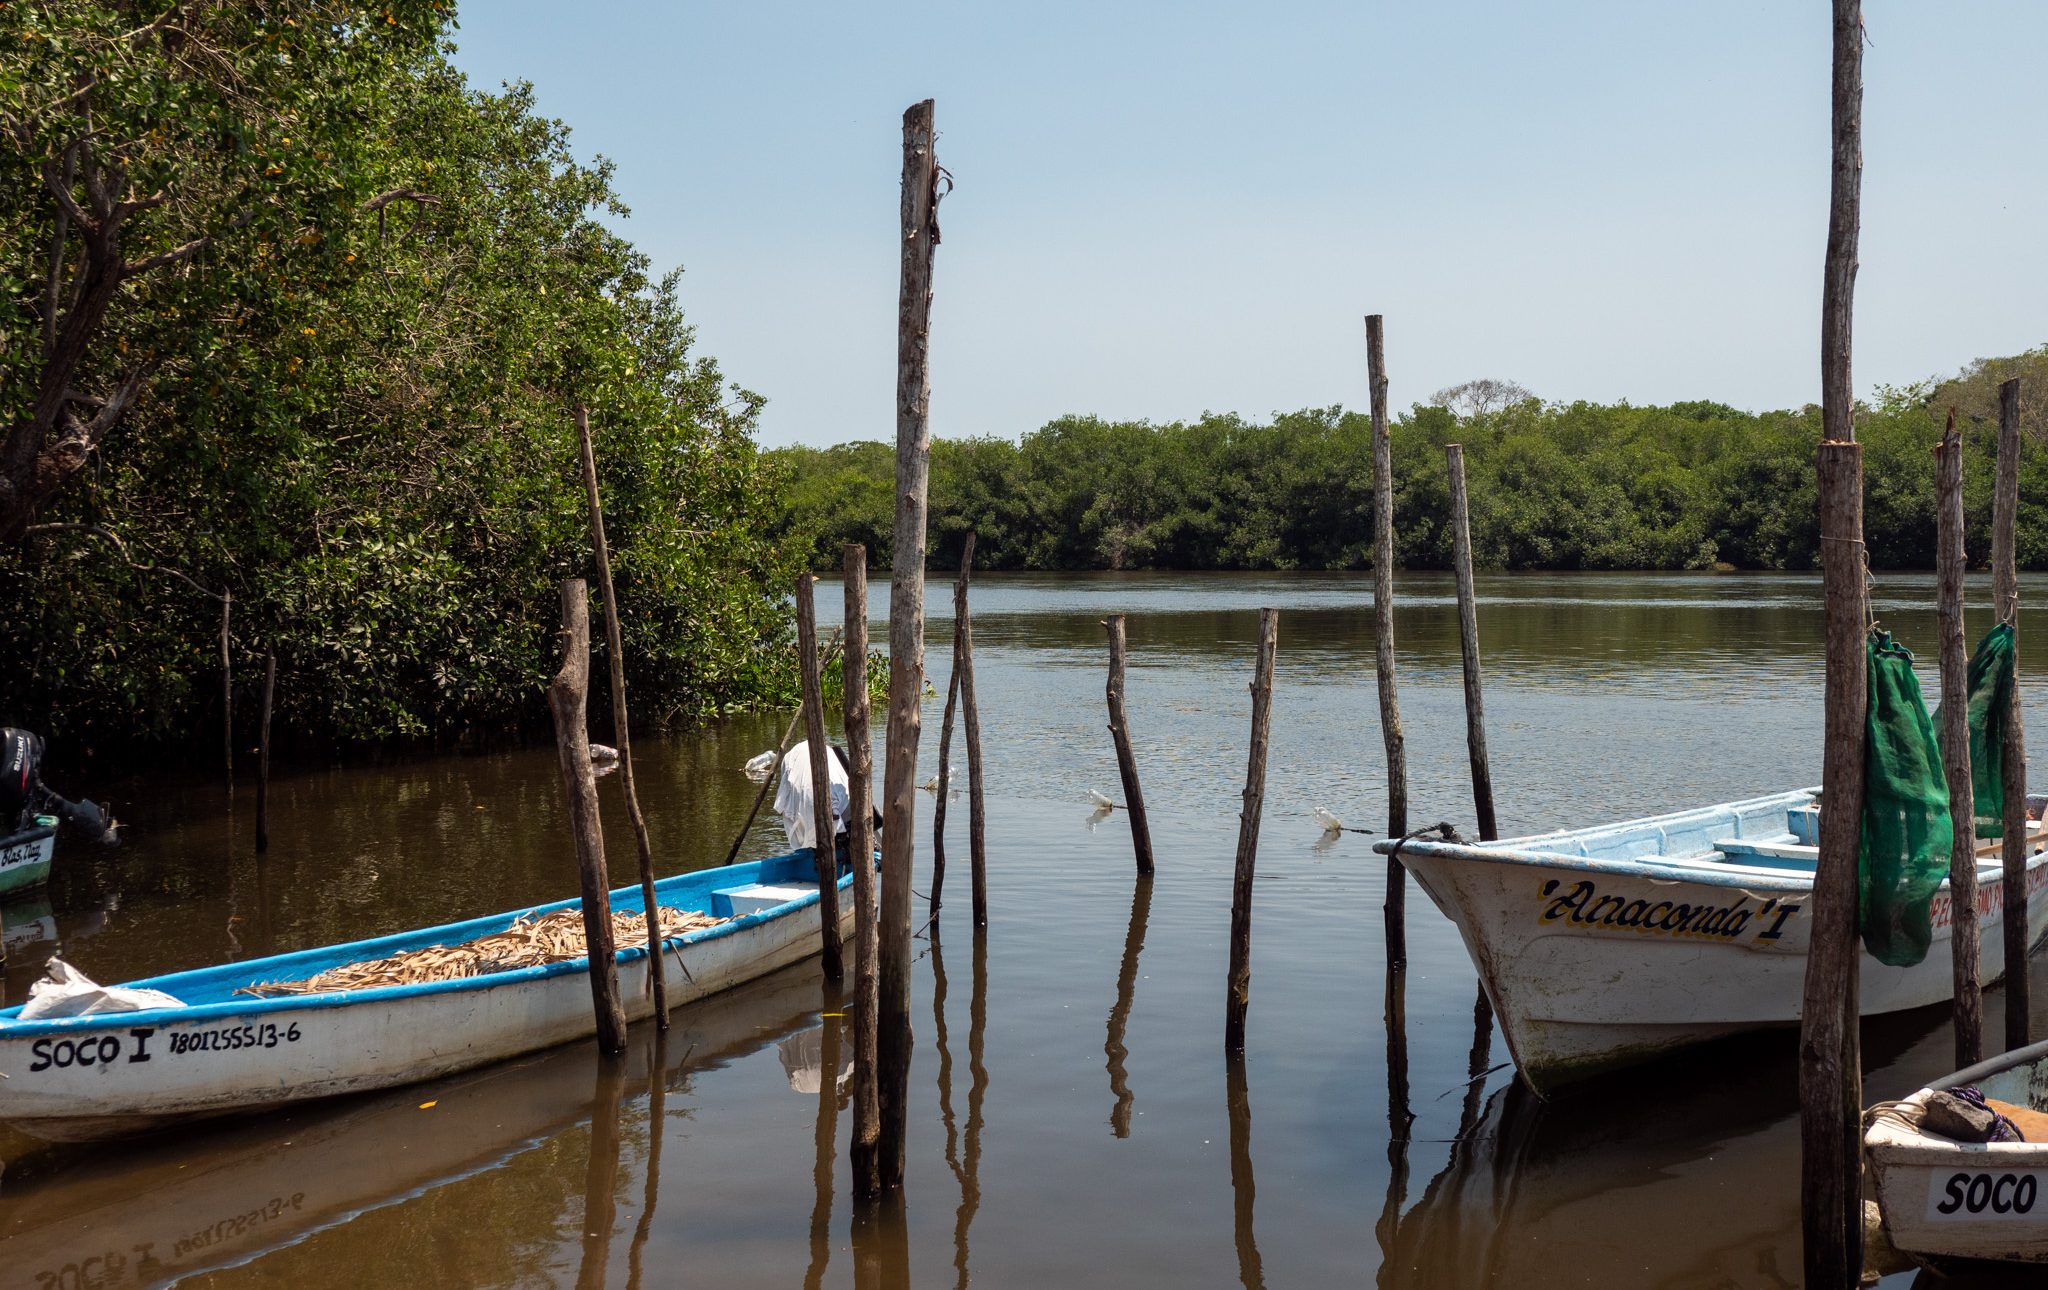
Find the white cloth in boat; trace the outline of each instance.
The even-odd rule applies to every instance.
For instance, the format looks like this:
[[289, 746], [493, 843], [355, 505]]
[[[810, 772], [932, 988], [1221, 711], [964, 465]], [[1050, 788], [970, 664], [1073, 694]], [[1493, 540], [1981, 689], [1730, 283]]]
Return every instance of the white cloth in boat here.
[[160, 991], [120, 986], [101, 986], [83, 973], [54, 956], [48, 961], [46, 977], [31, 986], [29, 999], [18, 1015], [20, 1021], [28, 1021], [105, 1013], [186, 1007], [181, 1000]]
[[[813, 847], [815, 830], [810, 757], [807, 741], [798, 741], [784, 756], [774, 807], [783, 820], [790, 847], [796, 849]], [[848, 774], [836, 754], [828, 749], [826, 758], [829, 776], [834, 835], [845, 831], [845, 819], [850, 799]]]

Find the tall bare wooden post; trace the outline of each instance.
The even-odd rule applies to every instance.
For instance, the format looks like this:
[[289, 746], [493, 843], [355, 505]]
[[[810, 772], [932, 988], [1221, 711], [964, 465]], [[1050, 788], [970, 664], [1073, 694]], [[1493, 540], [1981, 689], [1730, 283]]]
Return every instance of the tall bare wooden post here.
[[1467, 487], [1462, 445], [1449, 444], [1446, 449], [1453, 531], [1453, 554], [1458, 603], [1469, 762], [1480, 841], [1492, 841], [1498, 837], [1483, 708], [1480, 655]]
[[988, 925], [984, 795], [978, 702], [976, 696], [971, 612], [967, 596], [975, 542], [974, 532], [968, 533], [964, 547], [961, 566], [954, 590], [954, 605], [958, 647], [957, 665], [969, 780], [969, 824], [972, 918], [976, 926]]
[[946, 868], [945, 831], [951, 793], [950, 752], [960, 685], [960, 667], [961, 645], [959, 626], [956, 620], [947, 693], [943, 714], [933, 818], [933, 854], [931, 888], [928, 904], [934, 917], [941, 909]]
[[224, 774], [229, 797], [232, 802], [234, 785], [233, 758], [234, 730], [233, 723], [233, 684], [230, 648], [231, 642], [231, 620], [233, 599], [231, 591], [224, 589], [220, 596], [222, 606], [219, 639], [219, 655], [222, 669], [223, 701]]
[[1861, 1064], [1859, 1030], [1858, 863], [1864, 788], [1868, 688], [1867, 637], [1869, 626], [1866, 553], [1863, 545], [1861, 449], [1855, 441], [1851, 373], [1853, 297], [1860, 212], [1863, 25], [1860, 0], [1833, 0], [1831, 201], [1824, 271], [1821, 346], [1823, 433], [1817, 461], [1826, 635], [1823, 785], [1811, 936], [1803, 1002], [1800, 1069], [1804, 1283], [1816, 1290], [1853, 1286], [1861, 1273], [1863, 1238], [1860, 1165]]
[[928, 354], [933, 258], [939, 230], [936, 217], [938, 169], [934, 153], [934, 104], [926, 99], [904, 112], [897, 397], [896, 505], [891, 594], [891, 672], [884, 789], [884, 825], [877, 1012], [880, 1120], [879, 1173], [884, 1190], [902, 1186], [911, 1049], [910, 990], [911, 947], [910, 894], [923, 673], [924, 577], [929, 446], [929, 389]]
[[608, 1053], [624, 1052], [627, 1042], [626, 1024], [620, 1001], [609, 899], [609, 890], [595, 781], [590, 762], [587, 728], [587, 695], [589, 676], [588, 590], [583, 578], [569, 578], [560, 583], [563, 624], [563, 663], [549, 686], [548, 699], [557, 732], [558, 760], [578, 862], [591, 989], [600, 1048]]
[[660, 917], [655, 890], [654, 864], [649, 833], [637, 796], [632, 755], [623, 658], [622, 633], [603, 518], [592, 439], [586, 406], [579, 401], [574, 408], [588, 508], [588, 525], [604, 603], [610, 691], [615, 740], [618, 749], [620, 782], [637, 845], [639, 878], [646, 921], [649, 976], [658, 1029], [664, 1031], [670, 1026]]
[[255, 847], [259, 854], [267, 852], [269, 845], [267, 826], [267, 796], [270, 762], [271, 719], [277, 668], [275, 652], [266, 654], [259, 729], [258, 763], [258, 779], [256, 801]]
[[828, 980], [841, 980], [843, 973], [843, 950], [841, 945], [834, 821], [829, 770], [831, 753], [826, 740], [814, 600], [814, 576], [807, 572], [797, 576], [796, 593], [799, 662], [813, 807], [814, 864], [819, 888], [822, 941], [822, 969]]
[[1261, 609], [1254, 679], [1251, 684], [1252, 720], [1247, 775], [1235, 862], [1230, 937], [1225, 1042], [1226, 1053], [1242, 1053], [1250, 982], [1250, 927], [1252, 892], [1264, 792], [1270, 724], [1270, 711], [1277, 642], [1278, 610]]
[[879, 1111], [877, 1087], [877, 960], [878, 938], [872, 809], [872, 750], [869, 727], [867, 636], [867, 551], [861, 543], [843, 546], [845, 641], [843, 672], [845, 734], [849, 757], [848, 830], [855, 906], [854, 997], [850, 1011], [854, 1032], [853, 1110], [854, 1125], [850, 1155], [855, 1197], [869, 1200], [880, 1193], [877, 1154]]
[[1994, 601], [1996, 618], [2015, 627], [2015, 669], [2002, 749], [2003, 820], [2001, 845], [2005, 961], [2006, 1049], [2015, 1049], [2030, 1044], [2029, 914], [2026, 881], [2027, 776], [2018, 666], [2018, 590], [2016, 532], [2020, 438], [2018, 377], [2000, 384], [2000, 417], [1994, 505], [1993, 556]]
[[1972, 1066], [1982, 1059], [1982, 1001], [1980, 979], [1980, 933], [1976, 903], [1977, 896], [1973, 781], [1968, 729], [1967, 652], [1964, 621], [1965, 529], [1961, 440], [1951, 408], [1943, 437], [1937, 448], [1937, 545], [1941, 743], [1954, 827], [1950, 867], [1954, 996], [1953, 1027], [1957, 1068]]
[[1109, 642], [1109, 670], [1106, 691], [1110, 730], [1114, 743], [1126, 809], [1131, 827], [1137, 871], [1142, 878], [1155, 872], [1147, 819], [1130, 737], [1124, 699], [1125, 673], [1125, 615], [1113, 614], [1104, 620]]
[[[1388, 837], [1401, 837], [1408, 832], [1404, 734], [1398, 706], [1393, 628], [1393, 490], [1387, 380], [1384, 359], [1382, 315], [1365, 317], [1373, 436], [1375, 666], [1388, 781]], [[1396, 856], [1388, 859], [1384, 908], [1386, 948], [1390, 966], [1405, 966], [1405, 870]]]

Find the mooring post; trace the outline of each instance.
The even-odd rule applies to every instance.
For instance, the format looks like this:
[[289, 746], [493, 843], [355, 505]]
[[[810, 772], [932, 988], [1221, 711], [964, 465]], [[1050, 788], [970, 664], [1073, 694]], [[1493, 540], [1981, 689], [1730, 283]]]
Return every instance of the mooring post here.
[[256, 799], [255, 846], [259, 854], [267, 852], [269, 844], [267, 829], [267, 791], [269, 774], [271, 719], [277, 668], [275, 653], [266, 654], [259, 729], [259, 774]]
[[1235, 862], [1231, 918], [1225, 1040], [1226, 1053], [1242, 1053], [1250, 982], [1250, 929], [1252, 890], [1265, 781], [1270, 724], [1270, 710], [1277, 641], [1278, 610], [1261, 609], [1254, 678], [1251, 684], [1252, 704], [1251, 738]]
[[[1401, 837], [1408, 832], [1404, 734], [1398, 706], [1393, 629], [1393, 491], [1387, 379], [1384, 360], [1382, 315], [1365, 317], [1373, 437], [1375, 666], [1388, 781], [1388, 837]], [[1384, 909], [1386, 948], [1389, 966], [1405, 966], [1405, 870], [1396, 856], [1388, 859]]]
[[234, 733], [233, 726], [233, 684], [230, 648], [231, 634], [232, 592], [224, 589], [221, 594], [221, 621], [219, 637], [219, 654], [222, 671], [223, 701], [224, 773], [229, 798], [232, 803], [234, 785], [233, 754]]
[[903, 116], [897, 400], [896, 507], [892, 557], [890, 682], [886, 758], [877, 1017], [880, 1120], [879, 1173], [884, 1190], [900, 1188], [903, 1180], [911, 1038], [910, 997], [911, 956], [910, 891], [923, 676], [924, 582], [929, 454], [929, 388], [928, 355], [933, 256], [937, 235], [938, 168], [934, 153], [934, 104], [929, 98], [909, 108]]
[[1148, 823], [1130, 737], [1125, 706], [1125, 614], [1113, 614], [1104, 620], [1109, 642], [1109, 670], [1106, 691], [1110, 730], [1113, 739], [1124, 797], [1124, 805], [1130, 821], [1137, 871], [1142, 878], [1155, 872]]
[[574, 408], [588, 508], [588, 525], [604, 603], [610, 691], [615, 740], [618, 748], [621, 786], [636, 839], [648, 954], [648, 972], [658, 1029], [665, 1031], [669, 1024], [664, 955], [649, 831], [636, 794], [622, 648], [622, 631], [610, 563], [587, 407], [579, 401]]
[[1967, 652], [1964, 626], [1965, 524], [1961, 441], [1952, 408], [1941, 441], [1936, 447], [1937, 547], [1941, 746], [1954, 826], [1950, 865], [1954, 1002], [1952, 1018], [1957, 1069], [1973, 1065], [1982, 1059], [1982, 1001], [1980, 981], [1980, 932], [1977, 909], [1975, 810], [1968, 722]]
[[813, 575], [807, 572], [798, 575], [795, 595], [798, 632], [798, 654], [813, 807], [813, 846], [815, 870], [819, 887], [822, 942], [822, 970], [828, 979], [836, 981], [844, 976], [837, 893], [836, 843], [829, 771], [831, 752], [826, 742], [819, 654], [817, 647]]
[[876, 1077], [877, 1037], [876, 1019], [878, 938], [872, 809], [872, 750], [869, 725], [867, 638], [867, 553], [864, 544], [843, 545], [844, 610], [846, 647], [843, 657], [844, 722], [849, 761], [848, 829], [855, 906], [854, 997], [849, 1013], [854, 1028], [852, 1096], [854, 1124], [850, 1157], [855, 1197], [870, 1200], [881, 1192], [876, 1156], [879, 1131], [879, 1108]]
[[969, 832], [973, 921], [976, 926], [988, 925], [986, 878], [985, 815], [978, 702], [976, 697], [971, 614], [967, 594], [976, 537], [971, 530], [966, 537], [959, 575], [953, 592], [957, 628], [960, 699], [968, 764], [970, 828]]
[[933, 857], [931, 888], [928, 905], [934, 918], [941, 908], [946, 865], [945, 832], [951, 788], [950, 769], [950, 750], [960, 684], [960, 631], [956, 620], [947, 693], [943, 715], [933, 816]]
[[587, 695], [589, 676], [588, 588], [582, 578], [568, 578], [559, 583], [563, 621], [563, 661], [549, 688], [548, 699], [557, 733], [558, 760], [578, 863], [590, 980], [599, 1046], [606, 1053], [623, 1052], [628, 1040], [619, 993], [606, 868], [596, 786], [590, 762], [587, 728]]
[[[734, 863], [741, 848], [770, 792], [776, 785], [785, 756], [794, 739], [797, 728], [803, 721], [803, 710], [800, 702], [797, 711], [793, 713], [774, 751], [774, 756], [757, 792], [745, 821], [733, 840], [724, 863], [729, 866]], [[840, 647], [839, 630], [835, 628], [832, 639], [828, 644], [824, 655], [823, 666], [829, 666]]]
[[2027, 774], [2020, 695], [2016, 526], [2020, 443], [2018, 377], [2000, 384], [1999, 431], [1994, 501], [1993, 562], [1995, 618], [2014, 627], [2014, 672], [2002, 747], [2003, 820], [2001, 845], [2005, 961], [2006, 1047], [2009, 1051], [2030, 1044], [2029, 903], [2026, 882], [2027, 830]]
[[1453, 536], [1453, 554], [1458, 604], [1469, 765], [1477, 820], [1478, 838], [1482, 841], [1494, 841], [1498, 836], [1483, 709], [1480, 654], [1467, 487], [1462, 445], [1448, 444], [1446, 450]]

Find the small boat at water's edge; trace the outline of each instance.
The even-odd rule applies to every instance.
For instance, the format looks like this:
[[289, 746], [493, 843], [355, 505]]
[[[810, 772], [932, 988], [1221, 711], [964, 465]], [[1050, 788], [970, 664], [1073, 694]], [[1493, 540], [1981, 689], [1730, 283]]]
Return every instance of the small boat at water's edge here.
[[52, 816], [35, 816], [30, 826], [0, 840], [0, 897], [39, 887], [47, 882], [52, 866], [57, 819]]
[[[349, 991], [255, 998], [237, 992], [253, 985], [311, 977], [328, 969], [429, 946], [457, 944], [503, 931], [521, 917], [580, 907], [574, 899], [449, 925], [125, 983], [173, 995], [188, 1006], [21, 1022], [18, 1007], [0, 1013], [0, 1121], [43, 1138], [64, 1139], [142, 1128], [169, 1120], [253, 1109], [417, 1082], [588, 1036], [594, 1032], [586, 956], [479, 976]], [[699, 999], [820, 952], [818, 893], [812, 854], [804, 852], [674, 876], [655, 884], [659, 904], [729, 920], [665, 940], [662, 961], [672, 1006]], [[622, 946], [617, 953], [621, 998], [629, 1020], [652, 1015], [647, 946]], [[641, 892], [636, 885], [610, 894], [615, 912], [641, 912]], [[853, 903], [841, 900], [841, 924], [851, 927]]]
[[2048, 1111], [2048, 1042], [2015, 1050], [1940, 1080], [1902, 1100], [1873, 1107], [1866, 1117], [1864, 1152], [1886, 1232], [1894, 1247], [1925, 1266], [1944, 1272], [1982, 1272], [1997, 1264], [2048, 1263], [2048, 1141], [1961, 1142], [1927, 1131], [1923, 1123], [1929, 1100], [1936, 1092], [1974, 1086], [1986, 1098], [2034, 1111]]
[[[1803, 993], [1818, 820], [1817, 791], [1806, 789], [1592, 828], [1480, 844], [1416, 839], [1399, 845], [1399, 858], [1461, 933], [1524, 1080], [1544, 1097], [1571, 1082], [1717, 1037], [1798, 1022]], [[1949, 890], [1945, 882], [1933, 898], [1933, 945], [1920, 965], [1894, 968], [1862, 955], [1860, 1009], [1865, 1016], [1926, 1006], [1952, 997]], [[2031, 837], [2027, 871], [2030, 946], [2048, 929], [2048, 856]], [[1993, 923], [2003, 911], [2003, 871], [1993, 856], [1978, 869], [1979, 917]], [[1991, 983], [2004, 971], [2003, 937], [1983, 936], [1981, 979]], [[2028, 814], [2038, 820], [2043, 799], [2032, 798]], [[1374, 848], [1390, 854], [1397, 845], [1388, 839]]]

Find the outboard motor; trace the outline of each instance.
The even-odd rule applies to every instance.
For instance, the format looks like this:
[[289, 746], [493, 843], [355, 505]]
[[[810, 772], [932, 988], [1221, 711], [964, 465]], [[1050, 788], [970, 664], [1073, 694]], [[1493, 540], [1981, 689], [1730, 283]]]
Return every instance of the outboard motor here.
[[44, 747], [42, 738], [32, 732], [14, 728], [0, 728], [0, 821], [12, 819], [15, 832], [34, 827], [37, 814], [53, 814], [86, 838], [108, 845], [118, 844], [118, 825], [92, 800], [68, 801], [46, 788], [39, 775]]

